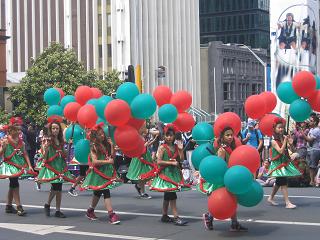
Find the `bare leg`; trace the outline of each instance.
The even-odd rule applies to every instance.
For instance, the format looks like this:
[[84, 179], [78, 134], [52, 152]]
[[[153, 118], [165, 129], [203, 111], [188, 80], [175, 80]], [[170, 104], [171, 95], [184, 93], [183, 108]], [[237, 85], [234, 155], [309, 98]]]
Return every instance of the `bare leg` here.
[[93, 195], [91, 203], [91, 206], [90, 207], [94, 209], [96, 208], [94, 207], [96, 207], [98, 203], [100, 198], [98, 196], [94, 195]]
[[278, 191], [280, 186], [279, 186], [276, 184], [274, 184], [271, 195], [269, 197], [267, 201], [271, 204], [275, 206], [276, 206], [278, 205], [279, 204], [274, 201], [274, 197], [277, 192]]
[[316, 174], [316, 170], [312, 168], [309, 169], [310, 177], [310, 185], [314, 186], [315, 182], [314, 181]]
[[105, 207], [106, 209], [109, 213], [113, 211], [112, 205], [111, 202], [111, 198], [105, 198], [104, 201]]
[[19, 186], [18, 188], [14, 188], [12, 192], [13, 194], [13, 199], [14, 199], [17, 206], [20, 206], [21, 204], [19, 190]]
[[7, 205], [12, 205], [13, 197], [13, 189], [11, 188], [9, 188], [7, 198]]
[[289, 199], [288, 194], [288, 189], [287, 185], [283, 185], [285, 186], [281, 186], [281, 190], [283, 194], [285, 200], [286, 206], [286, 208], [290, 208], [291, 209], [296, 208], [296, 205], [292, 204]]
[[56, 194], [56, 211], [60, 211], [61, 204], [62, 198], [62, 192], [61, 191], [57, 191]]
[[169, 201], [165, 200], [163, 201], [163, 205], [162, 214], [164, 215], [168, 215]]
[[169, 201], [172, 211], [172, 212], [175, 218], [178, 217], [178, 213], [177, 209], [176, 200], [171, 200]]
[[50, 205], [52, 201], [56, 194], [56, 191], [55, 191], [51, 189], [48, 197], [48, 203], [46, 204]]
[[140, 188], [140, 189], [142, 196], [145, 192], [145, 182], [143, 181], [139, 181], [138, 185]]

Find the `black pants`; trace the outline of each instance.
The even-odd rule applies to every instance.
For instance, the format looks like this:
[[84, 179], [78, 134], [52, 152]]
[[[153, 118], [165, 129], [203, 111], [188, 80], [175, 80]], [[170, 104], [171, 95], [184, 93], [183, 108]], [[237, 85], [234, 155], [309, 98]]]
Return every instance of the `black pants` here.
[[51, 186], [51, 190], [61, 192], [62, 190], [62, 183], [52, 183]]
[[177, 195], [176, 192], [165, 192], [164, 195], [164, 200], [167, 201], [176, 200], [177, 199]]
[[284, 186], [288, 185], [288, 181], [287, 177], [276, 177], [276, 183], [275, 181], [276, 185], [280, 186]]
[[110, 198], [111, 197], [110, 194], [110, 190], [108, 189], [104, 189], [106, 190], [101, 190], [93, 191], [94, 196], [96, 196], [100, 198], [102, 194], [104, 195], [104, 199]]
[[9, 187], [10, 189], [14, 189], [19, 187], [18, 177], [14, 178], [9, 178]]

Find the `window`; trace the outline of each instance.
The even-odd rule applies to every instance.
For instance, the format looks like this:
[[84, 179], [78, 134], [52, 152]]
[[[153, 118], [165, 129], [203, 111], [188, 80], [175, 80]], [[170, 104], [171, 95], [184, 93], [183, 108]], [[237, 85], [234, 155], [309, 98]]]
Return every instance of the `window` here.
[[223, 84], [224, 94], [224, 100], [233, 100], [234, 98], [234, 83], [225, 83]]

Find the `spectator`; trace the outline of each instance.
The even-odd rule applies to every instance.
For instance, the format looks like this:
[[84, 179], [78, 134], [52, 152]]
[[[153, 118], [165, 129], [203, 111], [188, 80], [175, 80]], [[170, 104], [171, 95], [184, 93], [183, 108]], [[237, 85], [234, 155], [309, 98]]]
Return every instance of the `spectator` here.
[[257, 124], [256, 121], [252, 120], [249, 120], [248, 123], [247, 128], [242, 131], [242, 143], [248, 145], [249, 145], [255, 148], [260, 152], [263, 150], [263, 137], [260, 130], [255, 128], [256, 124]]
[[268, 177], [268, 173], [270, 164], [268, 160], [265, 160], [263, 163], [263, 167], [262, 165], [259, 169], [258, 175], [256, 180], [263, 186], [268, 186], [270, 187], [274, 185], [276, 179], [273, 177]]

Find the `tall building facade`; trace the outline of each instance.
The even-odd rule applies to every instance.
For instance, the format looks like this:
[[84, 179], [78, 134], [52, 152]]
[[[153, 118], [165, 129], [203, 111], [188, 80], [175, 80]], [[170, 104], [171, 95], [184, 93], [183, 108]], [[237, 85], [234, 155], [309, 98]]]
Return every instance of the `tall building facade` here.
[[200, 4], [200, 40], [202, 44], [214, 41], [221, 41], [224, 43], [239, 43], [248, 45], [254, 48], [260, 48], [269, 49], [270, 42], [269, 23], [269, 0], [199, 0]]

